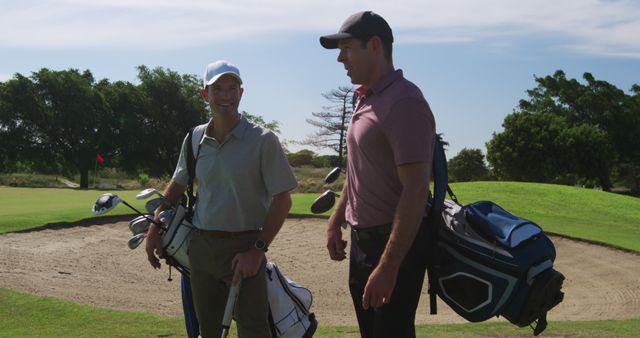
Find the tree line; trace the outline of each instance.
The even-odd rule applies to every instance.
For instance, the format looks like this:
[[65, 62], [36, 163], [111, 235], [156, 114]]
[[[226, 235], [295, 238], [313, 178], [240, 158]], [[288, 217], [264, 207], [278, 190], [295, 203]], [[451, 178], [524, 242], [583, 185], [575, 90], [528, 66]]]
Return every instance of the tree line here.
[[[69, 70], [55, 71], [44, 68], [27, 77], [19, 74], [0, 84], [0, 172], [32, 172], [69, 175], [80, 173], [82, 187], [88, 187], [88, 173], [96, 166], [96, 155], [109, 166], [133, 174], [142, 172], [154, 177], [172, 174], [179, 153], [180, 141], [192, 126], [205, 122], [209, 116], [208, 107], [199, 95], [200, 82], [195, 75], [182, 75], [168, 69], [138, 66], [138, 84], [122, 81], [95, 80], [90, 71]], [[502, 131], [494, 133], [486, 145], [486, 159], [480, 149], [464, 149], [449, 160], [450, 181], [495, 180], [508, 180], [596, 186], [608, 191], [616, 183], [638, 190], [640, 185], [640, 86], [634, 84], [628, 94], [606, 81], [596, 80], [589, 72], [583, 75], [584, 82], [566, 78], [565, 72], [557, 71], [551, 76], [535, 77], [536, 87], [527, 91], [528, 98], [520, 100], [516, 109], [503, 120]], [[353, 111], [353, 87], [340, 87], [321, 95], [331, 103], [307, 120], [317, 131], [299, 143], [332, 150], [336, 155], [317, 156], [307, 149], [288, 155], [291, 165], [333, 166], [343, 165], [346, 151], [345, 133]], [[279, 133], [278, 121], [267, 122], [261, 116], [242, 112], [248, 119]]]
[[[106, 165], [134, 174], [142, 172], [154, 177], [172, 175], [179, 154], [181, 141], [191, 127], [206, 122], [209, 117], [208, 107], [200, 95], [201, 81], [194, 75], [182, 75], [168, 69], [139, 66], [136, 84], [125, 81], [111, 82], [105, 79], [97, 81], [89, 70], [81, 71], [74, 69], [55, 71], [44, 68], [27, 76], [16, 74], [10, 80], [0, 83], [0, 172], [31, 172], [70, 175], [80, 173], [80, 187], [88, 187], [89, 171], [94, 169], [98, 160]], [[261, 116], [244, 113], [246, 118], [279, 132], [277, 121], [266, 122]]]
[[[640, 117], [640, 86], [634, 84], [628, 94], [606, 81], [596, 80], [590, 72], [583, 75], [584, 84], [575, 79], [567, 79], [564, 71], [558, 70], [552, 76], [535, 77], [536, 87], [527, 91], [528, 98], [520, 101], [515, 111], [505, 117], [502, 131], [493, 133], [492, 138], [486, 143], [487, 151], [486, 159], [480, 149], [463, 149], [448, 161], [450, 181], [503, 180], [524, 181], [576, 185], [597, 186], [609, 191], [615, 182], [636, 190], [640, 189]], [[344, 147], [343, 136], [353, 111], [353, 87], [340, 87], [322, 95], [331, 105], [323, 107], [323, 111], [311, 113], [314, 118], [306, 121], [319, 130], [300, 143], [333, 150], [341, 156], [348, 150]]]
[[559, 70], [549, 76], [535, 78], [536, 87], [527, 91], [528, 99], [521, 99], [515, 111], [504, 118], [502, 131], [493, 133], [491, 140], [486, 143], [488, 166], [484, 165], [484, 159], [480, 149], [464, 149], [448, 163], [452, 179], [462, 181], [488, 179], [538, 182], [599, 187], [608, 192], [616, 183], [638, 191], [640, 187], [640, 87], [635, 83], [628, 94], [608, 82], [596, 79], [589, 73], [583, 74], [584, 84], [575, 79], [568, 79], [563, 71]]

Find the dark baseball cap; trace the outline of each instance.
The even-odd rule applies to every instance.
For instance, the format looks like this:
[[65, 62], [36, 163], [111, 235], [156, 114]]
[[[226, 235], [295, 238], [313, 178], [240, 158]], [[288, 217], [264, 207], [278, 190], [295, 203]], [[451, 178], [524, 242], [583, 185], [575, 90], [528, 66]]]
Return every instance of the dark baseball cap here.
[[393, 42], [392, 30], [386, 21], [379, 15], [371, 11], [365, 11], [351, 15], [341, 26], [338, 33], [320, 37], [320, 44], [325, 48], [330, 49], [334, 49], [338, 48], [338, 42], [343, 39], [350, 38], [356, 38], [372, 36], [377, 36], [384, 40]]

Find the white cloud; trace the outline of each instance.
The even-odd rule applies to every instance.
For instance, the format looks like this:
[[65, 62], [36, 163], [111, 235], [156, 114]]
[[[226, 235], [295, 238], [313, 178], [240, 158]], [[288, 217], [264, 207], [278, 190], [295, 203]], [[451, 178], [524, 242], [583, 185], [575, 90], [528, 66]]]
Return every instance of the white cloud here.
[[553, 37], [553, 43], [564, 43], [558, 47], [581, 53], [601, 55], [640, 58], [640, 2], [632, 0], [520, 0], [461, 0], [439, 1], [404, 0], [373, 0], [366, 3], [369, 8], [363, 8], [361, 1], [318, 0], [304, 1], [280, 0], [267, 1], [253, 0], [237, 0], [233, 2], [217, 0], [139, 0], [135, 1], [121, 0], [27, 0], [4, 3], [0, 18], [0, 47], [59, 48], [122, 48], [169, 49], [200, 45], [209, 42], [272, 36], [277, 33], [306, 33], [320, 34], [334, 32], [348, 15], [359, 10], [371, 9], [383, 15], [391, 24], [399, 43], [464, 43], [472, 41], [490, 41], [497, 44], [507, 41], [539, 36]]

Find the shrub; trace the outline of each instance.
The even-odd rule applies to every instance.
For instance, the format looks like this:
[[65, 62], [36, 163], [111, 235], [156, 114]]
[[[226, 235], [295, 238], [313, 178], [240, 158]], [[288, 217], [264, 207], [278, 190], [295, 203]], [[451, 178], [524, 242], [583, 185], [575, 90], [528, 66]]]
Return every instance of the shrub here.
[[140, 185], [144, 186], [148, 183], [150, 179], [148, 175], [143, 173], [139, 173], [141, 174], [138, 174], [138, 181], [140, 184]]

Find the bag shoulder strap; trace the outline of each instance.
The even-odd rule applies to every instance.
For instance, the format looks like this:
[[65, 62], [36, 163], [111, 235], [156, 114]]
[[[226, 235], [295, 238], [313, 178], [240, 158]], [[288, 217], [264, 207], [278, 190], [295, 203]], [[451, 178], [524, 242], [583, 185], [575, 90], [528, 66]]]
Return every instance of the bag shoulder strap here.
[[206, 129], [206, 124], [194, 127], [189, 130], [188, 136], [189, 142], [187, 142], [187, 168], [189, 179], [188, 177], [187, 193], [188, 199], [187, 216], [189, 220], [191, 220], [196, 200], [194, 193], [194, 182], [196, 174], [195, 173], [198, 155], [199, 155], [201, 141]]
[[439, 285], [437, 281], [435, 266], [437, 260], [438, 250], [437, 246], [438, 240], [439, 227], [442, 221], [441, 215], [444, 208], [444, 202], [447, 192], [455, 202], [458, 203], [457, 198], [448, 184], [448, 171], [446, 157], [442, 142], [438, 136], [435, 137], [432, 168], [434, 183], [434, 193], [428, 213], [430, 226], [429, 247], [429, 256], [427, 259], [427, 272], [429, 283], [428, 290], [430, 302], [430, 314], [437, 314], [437, 304], [436, 297], [439, 291]]
[[458, 203], [457, 197], [453, 192], [448, 183], [448, 170], [446, 156], [442, 142], [437, 136], [434, 145], [433, 163], [434, 193], [434, 201], [432, 207], [432, 209], [438, 212], [442, 211], [446, 194], [448, 193], [454, 202]]

